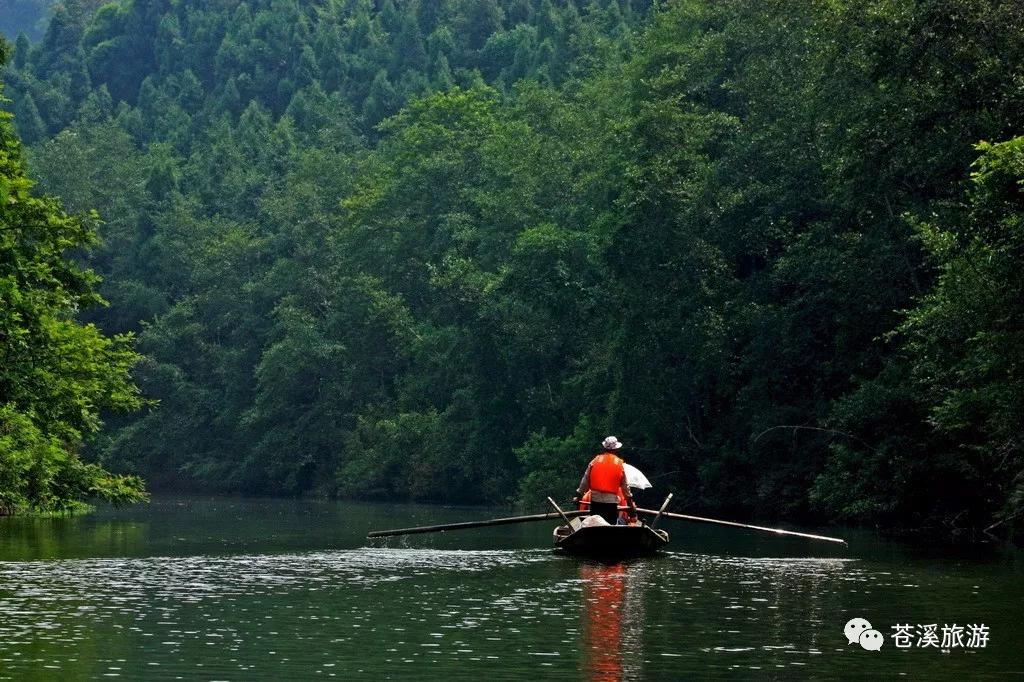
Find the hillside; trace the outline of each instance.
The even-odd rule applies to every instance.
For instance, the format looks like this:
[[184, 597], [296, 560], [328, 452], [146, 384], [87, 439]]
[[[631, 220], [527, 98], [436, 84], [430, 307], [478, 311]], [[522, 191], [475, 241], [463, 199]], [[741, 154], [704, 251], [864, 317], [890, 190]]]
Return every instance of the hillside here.
[[62, 9], [37, 45], [21, 41], [3, 76], [33, 173], [73, 211], [99, 210], [104, 245], [88, 257], [112, 306], [83, 314], [109, 333], [139, 332], [138, 384], [160, 404], [130, 418], [112, 418], [92, 451], [108, 467], [143, 474], [155, 485], [245, 492], [458, 501], [527, 500], [570, 485], [603, 435], [618, 434], [630, 459], [690, 505], [745, 515], [830, 518], [968, 533], [1015, 519], [1024, 501], [1021, 299], [1021, 142], [1024, 12], [1007, 0], [709, 3], [687, 0], [656, 7], [628, 0], [262, 1], [239, 4], [128, 0], [89, 12]]

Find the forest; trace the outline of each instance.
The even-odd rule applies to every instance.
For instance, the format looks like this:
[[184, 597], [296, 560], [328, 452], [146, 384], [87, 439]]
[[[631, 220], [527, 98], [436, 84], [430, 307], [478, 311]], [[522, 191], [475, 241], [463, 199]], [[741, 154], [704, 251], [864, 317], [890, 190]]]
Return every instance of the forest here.
[[1024, 492], [1024, 7], [1014, 0], [434, 0], [252, 0], [236, 3], [189, 0], [122, 0], [101, 6], [76, 0], [57, 5], [40, 40], [18, 34], [0, 76], [18, 137], [2, 122], [0, 200], [0, 462], [0, 507], [57, 508], [91, 496], [129, 502], [149, 489], [462, 503], [533, 502], [573, 489], [584, 466], [610, 432], [625, 443], [624, 456], [687, 509], [748, 518], [845, 523], [970, 540], [989, 534], [1019, 539]]

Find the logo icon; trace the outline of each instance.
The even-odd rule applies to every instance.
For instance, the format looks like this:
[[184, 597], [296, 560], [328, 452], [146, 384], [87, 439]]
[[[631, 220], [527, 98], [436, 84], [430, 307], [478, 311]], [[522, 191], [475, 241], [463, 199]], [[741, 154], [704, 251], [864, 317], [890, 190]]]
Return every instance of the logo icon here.
[[871, 651], [879, 651], [884, 643], [884, 636], [877, 630], [873, 629], [869, 621], [863, 618], [853, 618], [847, 622], [844, 628], [844, 633], [848, 640], [848, 644], [859, 643], [863, 649]]
[[863, 649], [871, 651], [879, 651], [884, 643], [884, 637], [878, 630], [870, 629], [863, 632], [858, 640]]

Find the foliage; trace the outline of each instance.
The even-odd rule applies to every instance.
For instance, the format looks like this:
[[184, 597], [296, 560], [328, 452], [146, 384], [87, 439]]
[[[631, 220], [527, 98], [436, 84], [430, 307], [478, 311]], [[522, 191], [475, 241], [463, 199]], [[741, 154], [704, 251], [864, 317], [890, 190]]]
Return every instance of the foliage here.
[[570, 485], [601, 437], [612, 431], [627, 443], [627, 457], [691, 506], [741, 516], [842, 519], [898, 527], [964, 532], [1008, 528], [1021, 506], [1018, 300], [1019, 122], [1024, 119], [1024, 15], [1011, 0], [826, 0], [765, 2], [481, 0], [395, 3], [358, 0], [258, 0], [241, 4], [126, 0], [91, 13], [66, 7], [4, 73], [36, 173], [76, 212], [97, 206], [106, 220], [103, 244], [84, 258], [103, 275], [111, 307], [82, 313], [109, 333], [138, 332], [145, 359], [135, 371], [142, 389], [161, 403], [132, 418], [116, 418], [95, 449], [107, 466], [146, 474], [154, 484], [264, 493], [344, 495], [441, 501], [535, 499], [545, 486]]
[[104, 337], [94, 325], [75, 322], [72, 315], [83, 307], [103, 302], [94, 292], [96, 275], [70, 261], [68, 251], [91, 245], [95, 238], [95, 216], [77, 218], [66, 215], [56, 200], [35, 194], [22, 166], [20, 150], [8, 114], [0, 116], [0, 511], [24, 509], [55, 510], [69, 509], [87, 498], [97, 497], [117, 503], [139, 500], [146, 496], [139, 478], [110, 475], [95, 464], [86, 464], [77, 456], [83, 442], [100, 429], [99, 410], [130, 410], [140, 406], [139, 394], [129, 379], [129, 371], [136, 359], [129, 336]]
[[[907, 316], [895, 332], [904, 350], [898, 365], [852, 395], [838, 414], [849, 425], [863, 427], [863, 421], [887, 414], [902, 416], [894, 433], [871, 448], [857, 442], [839, 447], [815, 489], [823, 502], [854, 519], [869, 511], [882, 518], [910, 518], [916, 527], [944, 519], [954, 530], [996, 527], [1015, 520], [1024, 510], [1024, 460], [1020, 436], [1024, 422], [1020, 397], [1024, 392], [1022, 361], [1024, 334], [1020, 324], [1024, 287], [1019, 266], [1024, 247], [1024, 137], [998, 144], [980, 143], [967, 204], [945, 221], [909, 219], [938, 270], [936, 285]], [[853, 489], [841, 483], [857, 481]]]

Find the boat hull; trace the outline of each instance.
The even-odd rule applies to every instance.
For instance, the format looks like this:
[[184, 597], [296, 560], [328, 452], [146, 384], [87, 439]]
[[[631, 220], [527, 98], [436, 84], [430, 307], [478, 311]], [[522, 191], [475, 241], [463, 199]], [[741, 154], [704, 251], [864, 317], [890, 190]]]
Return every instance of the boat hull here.
[[620, 558], [651, 555], [656, 553], [669, 542], [669, 537], [667, 532], [644, 525], [631, 526], [617, 525], [581, 527], [578, 519], [574, 519], [570, 527], [562, 526], [556, 528], [554, 536], [555, 551], [562, 554], [600, 558]]

